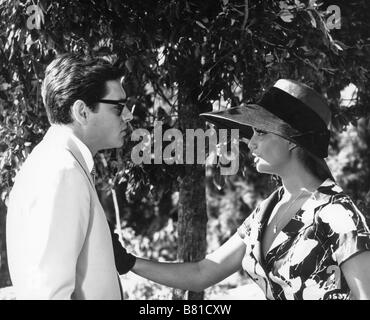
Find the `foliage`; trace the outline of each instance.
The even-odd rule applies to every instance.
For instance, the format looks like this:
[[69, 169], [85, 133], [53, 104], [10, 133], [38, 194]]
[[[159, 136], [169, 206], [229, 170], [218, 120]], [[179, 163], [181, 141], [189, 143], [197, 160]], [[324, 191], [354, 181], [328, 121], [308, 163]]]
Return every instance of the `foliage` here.
[[361, 119], [358, 123], [357, 127], [351, 126], [344, 132], [340, 133], [337, 138], [336, 154], [329, 159], [329, 164], [333, 171], [333, 175], [337, 180], [339, 185], [343, 186], [344, 190], [350, 194], [359, 208], [365, 215], [370, 223], [370, 182], [369, 178], [370, 174], [370, 156], [369, 151], [370, 144], [369, 125], [366, 125], [366, 119]]
[[[48, 125], [41, 102], [39, 89], [45, 65], [58, 53], [69, 51], [84, 51], [94, 55], [107, 56], [118, 61], [124, 71], [130, 75], [133, 92], [132, 99], [143, 114], [152, 126], [155, 119], [165, 119], [169, 126], [177, 126], [176, 117], [178, 110], [177, 87], [183, 83], [191, 86], [188, 99], [196, 104], [199, 112], [210, 110], [215, 103], [221, 99], [228, 105], [236, 105], [242, 100], [252, 101], [277, 78], [288, 77], [303, 79], [327, 95], [335, 114], [333, 121], [334, 127], [341, 130], [348, 123], [367, 113], [367, 46], [364, 42], [366, 30], [366, 10], [355, 10], [360, 4], [349, 1], [340, 4], [343, 19], [340, 30], [333, 30], [334, 40], [326, 25], [328, 15], [325, 10], [329, 3], [319, 6], [313, 1], [269, 1], [141, 1], [71, 1], [53, 2], [44, 0], [36, 3], [41, 9], [37, 14], [40, 29], [28, 29], [26, 8], [34, 3], [30, 1], [1, 2], [1, 78], [2, 152], [2, 183], [3, 201], [10, 188], [15, 172], [30, 150], [40, 139]], [[166, 181], [171, 181], [182, 172], [181, 167], [155, 165], [138, 168], [131, 168], [129, 181], [134, 183], [129, 186], [143, 194], [151, 185], [164, 186]], [[349, 108], [339, 108], [339, 92], [351, 81], [359, 87], [358, 103]], [[123, 168], [124, 163], [119, 163], [119, 170]], [[197, 79], [188, 79], [195, 74]], [[160, 103], [161, 109], [154, 105]]]

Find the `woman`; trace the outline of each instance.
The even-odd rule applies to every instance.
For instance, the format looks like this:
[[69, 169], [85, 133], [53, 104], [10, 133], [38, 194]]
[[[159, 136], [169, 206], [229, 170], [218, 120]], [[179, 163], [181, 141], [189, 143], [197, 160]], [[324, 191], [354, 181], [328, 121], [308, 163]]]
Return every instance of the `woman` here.
[[258, 104], [244, 105], [223, 111], [201, 114], [205, 119], [221, 127], [239, 128], [242, 135], [241, 141], [246, 141], [254, 157], [258, 172], [276, 175], [281, 178], [282, 185], [258, 206], [225, 244], [201, 261], [192, 263], [159, 263], [138, 258], [132, 271], [144, 277], [165, 285], [187, 290], [200, 291], [224, 279], [242, 267], [261, 288], [268, 299], [370, 299], [370, 232], [363, 216], [350, 199], [335, 183], [324, 159], [327, 155], [329, 136], [328, 126], [331, 116], [329, 108], [322, 97], [308, 86], [291, 80], [281, 79], [266, 93]]

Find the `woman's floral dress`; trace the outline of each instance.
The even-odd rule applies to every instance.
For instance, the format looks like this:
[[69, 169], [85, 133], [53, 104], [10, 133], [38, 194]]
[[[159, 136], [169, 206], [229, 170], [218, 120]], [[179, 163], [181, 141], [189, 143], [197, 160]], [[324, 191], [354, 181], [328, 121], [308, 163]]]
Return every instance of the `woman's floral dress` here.
[[265, 259], [262, 253], [262, 244], [261, 240], [270, 215], [275, 204], [282, 198], [284, 190], [280, 188], [260, 204], [238, 229], [239, 234], [246, 246], [246, 251], [242, 264], [243, 268], [262, 289], [268, 299], [349, 299], [351, 293], [340, 267], [344, 261], [365, 250], [370, 250], [370, 233], [364, 217], [351, 200], [332, 180], [328, 179], [317, 189], [281, 232], [276, 237]]

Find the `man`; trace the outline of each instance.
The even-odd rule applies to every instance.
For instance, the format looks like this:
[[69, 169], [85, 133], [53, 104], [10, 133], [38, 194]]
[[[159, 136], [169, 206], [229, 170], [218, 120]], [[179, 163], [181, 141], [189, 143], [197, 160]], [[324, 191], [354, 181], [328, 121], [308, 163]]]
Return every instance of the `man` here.
[[[47, 67], [42, 87], [43, 100], [51, 126], [43, 139], [34, 149], [23, 165], [17, 176], [10, 197], [7, 218], [7, 250], [10, 274], [18, 299], [122, 299], [122, 293], [114, 259], [112, 240], [107, 220], [96, 193], [92, 173], [94, 164], [93, 157], [99, 150], [122, 147], [130, 132], [129, 122], [132, 118], [132, 114], [125, 105], [126, 94], [120, 82], [121, 76], [118, 70], [106, 61], [101, 59], [91, 59], [75, 54], [67, 54], [57, 58]], [[126, 258], [127, 266], [126, 273], [134, 262], [134, 257], [127, 257], [123, 251], [118, 253]]]

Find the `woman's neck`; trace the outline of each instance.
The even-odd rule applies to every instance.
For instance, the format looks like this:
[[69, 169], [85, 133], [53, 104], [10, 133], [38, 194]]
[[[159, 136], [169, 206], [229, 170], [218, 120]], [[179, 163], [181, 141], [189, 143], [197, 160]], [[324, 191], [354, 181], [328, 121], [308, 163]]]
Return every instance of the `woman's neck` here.
[[317, 189], [323, 182], [323, 181], [311, 173], [306, 170], [300, 170], [298, 171], [293, 171], [288, 175], [281, 177], [283, 186], [285, 190], [285, 193], [289, 198], [294, 197], [299, 194], [306, 191], [307, 192], [312, 193], [317, 190]]

